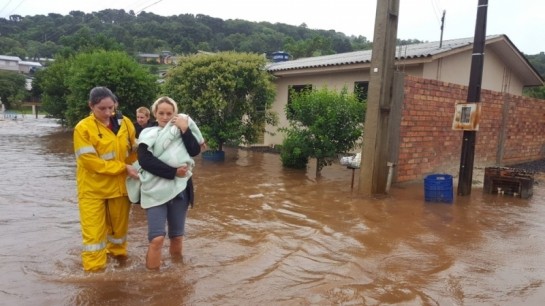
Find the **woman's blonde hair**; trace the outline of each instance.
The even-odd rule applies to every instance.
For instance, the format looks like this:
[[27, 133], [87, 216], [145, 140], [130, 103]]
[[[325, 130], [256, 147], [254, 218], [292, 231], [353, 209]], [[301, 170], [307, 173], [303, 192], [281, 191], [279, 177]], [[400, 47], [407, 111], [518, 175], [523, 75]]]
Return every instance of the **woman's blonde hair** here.
[[178, 109], [177, 104], [173, 99], [167, 96], [164, 96], [159, 98], [152, 104], [151, 109], [151, 110], [154, 116], [155, 116], [155, 114], [159, 105], [163, 103], [167, 103], [173, 106], [174, 111], [174, 115], [178, 113]]

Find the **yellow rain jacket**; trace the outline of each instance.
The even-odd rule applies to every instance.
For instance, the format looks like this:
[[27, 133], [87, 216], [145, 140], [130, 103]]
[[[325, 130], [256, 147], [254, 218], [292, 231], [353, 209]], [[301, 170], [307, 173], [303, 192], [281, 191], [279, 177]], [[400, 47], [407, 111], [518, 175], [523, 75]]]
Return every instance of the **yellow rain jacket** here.
[[77, 174], [78, 198], [98, 198], [102, 199], [113, 198], [127, 195], [125, 183], [126, 175], [126, 164], [131, 164], [137, 159], [134, 148], [137, 146], [135, 136], [135, 129], [133, 124], [127, 117], [123, 117], [123, 120], [117, 135], [102, 123], [95, 119], [94, 115], [91, 115], [77, 124], [74, 131], [74, 148], [76, 156], [77, 166]]
[[125, 183], [126, 179], [126, 165], [136, 161], [136, 154], [133, 148], [137, 147], [135, 136], [135, 127], [127, 117], [123, 117], [117, 134], [98, 120], [92, 114], [75, 125], [73, 138], [77, 167], [76, 175], [83, 245], [82, 256], [83, 268], [88, 271], [101, 269], [105, 267], [108, 253], [115, 256], [121, 256], [126, 255], [126, 238], [130, 206]]

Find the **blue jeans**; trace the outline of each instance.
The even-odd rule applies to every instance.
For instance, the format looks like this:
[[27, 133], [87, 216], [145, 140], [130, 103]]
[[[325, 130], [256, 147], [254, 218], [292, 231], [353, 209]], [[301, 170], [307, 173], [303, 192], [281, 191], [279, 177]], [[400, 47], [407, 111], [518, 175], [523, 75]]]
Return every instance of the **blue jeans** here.
[[168, 226], [168, 237], [172, 238], [184, 235], [186, 217], [189, 205], [188, 195], [186, 189], [177, 196], [163, 204], [146, 209], [148, 225], [148, 239], [150, 243], [153, 238], [166, 235], [165, 228], [165, 222]]

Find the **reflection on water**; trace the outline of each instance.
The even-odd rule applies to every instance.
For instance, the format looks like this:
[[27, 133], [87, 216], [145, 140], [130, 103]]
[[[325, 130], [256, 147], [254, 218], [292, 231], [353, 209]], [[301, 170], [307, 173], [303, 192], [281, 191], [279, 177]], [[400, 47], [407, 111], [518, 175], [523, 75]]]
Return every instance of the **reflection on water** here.
[[350, 189], [351, 171], [339, 165], [324, 168], [322, 178], [315, 179], [313, 165], [306, 171], [282, 169], [278, 155], [232, 149], [227, 151], [225, 163], [212, 163], [196, 158], [195, 180], [198, 203], [189, 213], [183, 263], [171, 262], [165, 249], [161, 272], [149, 272], [144, 267], [144, 256], [147, 246], [145, 213], [138, 205], [134, 205], [131, 214], [129, 238], [129, 260], [124, 266], [112, 260], [104, 273], [90, 274], [82, 273], [79, 253], [80, 239], [71, 134], [48, 119], [27, 119], [20, 121], [0, 121], [0, 158], [2, 173], [0, 181], [0, 228], [3, 234], [0, 239], [0, 304], [11, 305], [375, 305], [540, 305], [545, 299], [545, 237], [543, 187], [536, 185], [533, 198], [528, 200], [484, 194], [479, 186], [474, 187], [471, 197], [456, 198], [453, 204], [425, 203], [422, 183], [392, 186], [391, 195], [367, 199], [358, 198]]

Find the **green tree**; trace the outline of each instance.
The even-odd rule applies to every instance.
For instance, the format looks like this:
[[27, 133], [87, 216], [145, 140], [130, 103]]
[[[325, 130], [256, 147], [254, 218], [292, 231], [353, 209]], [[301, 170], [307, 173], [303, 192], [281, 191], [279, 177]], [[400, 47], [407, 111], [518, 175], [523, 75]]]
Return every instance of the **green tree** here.
[[[526, 55], [527, 59], [543, 78], [545, 78], [545, 52], [540, 52], [539, 54], [533, 55]], [[545, 86], [539, 86], [541, 87], [525, 88], [522, 94], [532, 97], [540, 99], [545, 99]]]
[[138, 64], [134, 59], [124, 52], [99, 50], [89, 53], [81, 53], [70, 60], [70, 67], [67, 73], [66, 84], [69, 90], [67, 98], [67, 107], [65, 115], [69, 126], [73, 126], [80, 120], [89, 114], [88, 99], [88, 94], [90, 89], [96, 86], [105, 86], [112, 90], [116, 95], [119, 101], [119, 110], [132, 117], [138, 107], [150, 105], [156, 97], [158, 90], [158, 86], [156, 78], [145, 68]]
[[367, 40], [368, 39], [364, 36], [360, 36], [362, 35], [358, 36], [353, 36], [350, 38], [351, 42], [351, 44], [354, 50], [371, 50], [372, 48], [372, 42]]
[[330, 38], [318, 35], [314, 35], [313, 37], [302, 41], [292, 42], [286, 43], [286, 49], [294, 58], [318, 56], [331, 54], [335, 53], [332, 48], [332, 42]]
[[61, 119], [62, 123], [66, 119], [65, 114], [67, 107], [67, 97], [69, 90], [65, 83], [66, 73], [68, 70], [70, 65], [68, 61], [58, 56], [55, 61], [45, 69], [40, 70], [36, 73], [32, 89], [35, 96], [41, 95], [42, 107], [43, 110], [55, 118]]
[[181, 110], [195, 119], [206, 138], [209, 146], [213, 150], [222, 150], [225, 143], [236, 145], [243, 143], [255, 143], [259, 136], [265, 132], [265, 124], [276, 124], [277, 116], [270, 111], [275, 93], [270, 74], [265, 70], [266, 61], [262, 56], [254, 54], [227, 52], [213, 54], [201, 54], [189, 56], [180, 59], [179, 65], [169, 71], [166, 78], [165, 89], [166, 93], [178, 102]]
[[16, 56], [20, 55], [18, 51], [18, 50], [23, 49], [23, 47], [19, 41], [15, 39], [7, 37], [0, 36], [0, 54], [5, 55]]
[[[349, 93], [345, 87], [339, 92], [324, 87], [318, 90], [307, 90], [299, 93], [291, 92], [292, 102], [285, 108], [290, 127], [280, 129], [288, 135], [282, 146], [282, 155], [288, 157], [295, 155], [299, 161], [304, 160], [304, 155], [317, 159], [316, 177], [320, 176], [321, 171], [324, 166], [331, 165], [333, 160], [337, 158], [338, 154], [349, 152], [356, 146], [356, 142], [361, 138], [363, 130], [362, 124], [365, 116], [366, 102], [360, 102], [354, 94]], [[288, 158], [283, 159], [283, 165], [289, 167]], [[298, 146], [293, 146], [294, 138], [298, 142]], [[284, 150], [294, 150], [288, 153]]]
[[65, 60], [58, 60], [38, 74], [37, 81], [39, 87], [43, 94], [44, 109], [59, 118], [65, 118], [68, 125], [73, 126], [80, 120], [89, 114], [88, 95], [90, 89], [96, 86], [105, 86], [111, 89], [118, 97], [120, 109], [123, 113], [133, 117], [137, 107], [144, 106], [149, 106], [156, 97], [158, 90], [157, 80], [147, 69], [139, 65], [134, 59], [124, 52], [99, 50], [88, 53], [80, 53]]
[[52, 57], [58, 53], [69, 56], [81, 52], [88, 52], [94, 49], [115, 50], [123, 50], [130, 54], [142, 52], [149, 53], [167, 50], [185, 53], [201, 50], [213, 52], [226, 51], [265, 53], [282, 50], [293, 51], [292, 58], [304, 56], [321, 55], [358, 50], [359, 46], [356, 41], [342, 33], [331, 30], [319, 30], [309, 29], [306, 24], [295, 26], [279, 23], [261, 22], [257, 23], [237, 19], [231, 20], [224, 20], [200, 14], [185, 14], [165, 17], [146, 12], [138, 12], [138, 18], [133, 11], [107, 9], [101, 11], [86, 13], [79, 11], [72, 11], [67, 15], [51, 13], [47, 15], [25, 16], [13, 15], [8, 19], [0, 18], [0, 49], [5, 51], [0, 53], [6, 55], [16, 55], [20, 57]]
[[0, 98], [6, 109], [10, 109], [16, 107], [23, 99], [28, 93], [25, 87], [26, 81], [25, 77], [17, 72], [6, 71], [4, 70], [0, 70]]
[[526, 88], [524, 89], [523, 94], [527, 96], [539, 99], [541, 99], [545, 100], [545, 86], [540, 86], [542, 87]]

